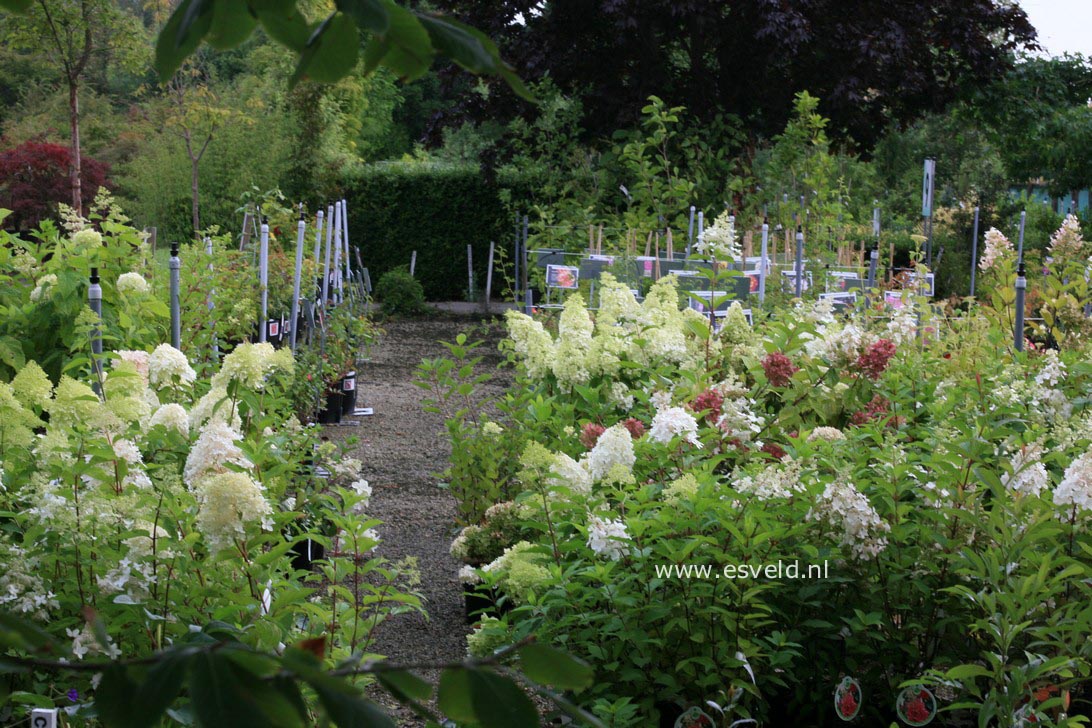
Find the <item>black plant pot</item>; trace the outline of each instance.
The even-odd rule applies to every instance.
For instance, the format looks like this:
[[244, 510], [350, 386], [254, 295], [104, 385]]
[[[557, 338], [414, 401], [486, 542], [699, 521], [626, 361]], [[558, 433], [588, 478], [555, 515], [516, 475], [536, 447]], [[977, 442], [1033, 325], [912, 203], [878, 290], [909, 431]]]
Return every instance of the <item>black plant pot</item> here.
[[495, 601], [491, 593], [475, 587], [464, 586], [466, 624], [471, 625], [480, 621], [483, 615], [494, 615], [496, 611]]
[[319, 423], [324, 424], [336, 424], [341, 421], [342, 411], [342, 395], [340, 391], [336, 391], [326, 395], [324, 407], [318, 412], [317, 417]]
[[290, 551], [291, 557], [291, 565], [294, 570], [311, 571], [314, 562], [325, 558], [325, 550], [323, 545], [310, 539], [303, 539], [293, 544]]
[[357, 396], [356, 372], [353, 371], [346, 374], [341, 381], [342, 411], [343, 415], [351, 415], [356, 408]]

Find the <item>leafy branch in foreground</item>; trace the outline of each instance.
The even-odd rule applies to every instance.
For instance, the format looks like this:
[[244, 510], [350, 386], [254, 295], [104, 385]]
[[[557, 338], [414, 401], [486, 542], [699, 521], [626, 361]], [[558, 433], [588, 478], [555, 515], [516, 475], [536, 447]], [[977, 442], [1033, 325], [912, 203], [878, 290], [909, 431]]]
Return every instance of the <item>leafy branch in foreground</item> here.
[[[556, 649], [536, 643], [532, 637], [503, 648], [486, 658], [471, 658], [455, 663], [418, 663], [399, 665], [355, 655], [330, 670], [324, 668], [325, 638], [309, 639], [275, 654], [257, 651], [238, 640], [239, 630], [217, 621], [188, 634], [182, 642], [149, 656], [125, 660], [73, 663], [59, 656], [66, 652], [44, 630], [7, 612], [0, 612], [0, 673], [49, 672], [57, 673], [94, 672], [102, 674], [93, 700], [68, 709], [73, 716], [96, 718], [109, 727], [140, 728], [155, 726], [165, 716], [200, 726], [289, 727], [313, 725], [320, 715], [336, 726], [394, 728], [395, 724], [379, 705], [366, 697], [359, 677], [371, 676], [386, 692], [437, 728], [443, 719], [428, 704], [435, 696], [438, 711], [463, 725], [485, 728], [523, 728], [540, 724], [538, 712], [525, 689], [536, 691], [580, 723], [598, 727], [602, 723], [556, 691], [585, 689], [593, 679], [589, 665]], [[104, 645], [108, 639], [104, 623], [89, 609], [85, 615], [95, 636]], [[436, 687], [415, 672], [424, 669], [442, 670]]]

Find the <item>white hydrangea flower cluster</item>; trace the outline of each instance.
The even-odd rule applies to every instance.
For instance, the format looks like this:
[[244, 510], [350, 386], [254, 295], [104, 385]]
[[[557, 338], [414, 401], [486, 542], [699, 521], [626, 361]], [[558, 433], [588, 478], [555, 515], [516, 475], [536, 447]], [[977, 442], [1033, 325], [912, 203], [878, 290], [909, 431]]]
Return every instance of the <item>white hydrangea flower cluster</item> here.
[[143, 469], [144, 463], [141, 452], [132, 441], [125, 439], [114, 440], [113, 448], [116, 455], [128, 464], [127, 472], [122, 484], [141, 489], [147, 489], [152, 487], [152, 482]]
[[238, 382], [241, 386], [259, 392], [264, 386], [266, 378], [274, 372], [291, 372], [295, 364], [290, 349], [276, 349], [268, 342], [261, 343], [245, 343], [238, 346], [223, 360], [221, 368], [212, 379], [212, 389], [226, 389], [228, 384], [233, 381]]
[[132, 364], [136, 371], [140, 376], [145, 387], [149, 386], [149, 379], [150, 357], [149, 353], [144, 351], [120, 350], [113, 353], [123, 361]]
[[808, 435], [805, 441], [810, 442], [822, 441], [833, 442], [845, 440], [845, 436], [843, 432], [836, 427], [820, 426], [812, 430]]
[[1066, 373], [1066, 366], [1060, 359], [1056, 350], [1052, 349], [1048, 349], [1042, 356], [1042, 365], [1035, 379], [1036, 384], [1042, 387], [1051, 388], [1055, 388], [1064, 380]]
[[802, 464], [790, 457], [786, 457], [781, 463], [769, 465], [755, 475], [733, 473], [734, 490], [742, 494], [752, 495], [761, 502], [775, 499], [786, 499], [804, 491], [805, 487], [802, 480]]
[[1062, 261], [1073, 261], [1084, 257], [1085, 242], [1083, 238], [1079, 220], [1072, 213], [1067, 215], [1059, 228], [1052, 236], [1048, 248], [1050, 255]]
[[650, 440], [668, 445], [675, 437], [679, 437], [699, 449], [703, 446], [697, 435], [698, 425], [696, 420], [691, 413], [681, 407], [675, 406], [657, 410], [648, 433]]
[[620, 466], [631, 472], [636, 461], [636, 457], [631, 434], [622, 424], [616, 424], [603, 432], [592, 449], [583, 460], [584, 466], [593, 481], [600, 481], [607, 477], [616, 466]]
[[248, 524], [260, 523], [263, 530], [272, 530], [271, 514], [273, 510], [263, 495], [261, 486], [245, 473], [228, 471], [206, 476], [194, 483], [193, 489], [198, 505], [197, 527], [212, 552], [232, 547], [236, 542], [246, 540]]
[[741, 251], [735, 230], [734, 217], [726, 210], [715, 218], [713, 224], [709, 227], [704, 229], [694, 247], [699, 254], [715, 258], [719, 260], [738, 260], [741, 256]]
[[727, 399], [722, 403], [721, 414], [715, 425], [724, 432], [726, 437], [738, 440], [743, 444], [752, 443], [759, 448], [763, 444], [756, 438], [765, 426], [764, 418], [755, 411], [757, 404], [752, 398], [744, 397], [738, 397], [734, 399]]
[[136, 272], [127, 272], [120, 275], [116, 283], [116, 288], [121, 295], [128, 297], [138, 297], [146, 295], [151, 292], [150, 286], [143, 276]]
[[229, 425], [237, 429], [242, 426], [241, 420], [237, 407], [233, 406], [226, 389], [222, 387], [214, 386], [195, 403], [190, 410], [189, 417], [189, 425], [191, 430], [195, 430], [208, 421], [218, 421]]
[[917, 338], [917, 312], [913, 300], [909, 300], [900, 308], [894, 309], [891, 315], [891, 319], [886, 324], [882, 338], [886, 338], [890, 340], [898, 347], [911, 343]]
[[1015, 252], [1011, 242], [1005, 235], [995, 228], [991, 227], [985, 234], [985, 249], [979, 263], [980, 271], [990, 271], [995, 265], [1011, 256]]
[[[559, 335], [556, 342], [539, 321], [515, 311], [506, 312], [509, 337], [515, 354], [533, 380], [552, 375], [563, 385], [584, 384], [592, 377], [605, 376], [615, 379], [611, 393], [613, 401], [623, 406], [631, 403], [631, 395], [623, 380], [622, 361], [629, 361], [650, 367], [666, 364], [685, 367], [703, 363], [706, 353], [704, 340], [700, 341], [687, 322], [689, 318], [701, 315], [688, 309], [680, 310], [675, 278], [668, 276], [656, 282], [642, 303], [637, 302], [631, 290], [607, 273], [600, 278], [600, 308], [593, 322], [580, 294], [569, 295], [559, 320]], [[718, 340], [709, 343], [715, 356], [721, 345]]]
[[35, 303], [49, 300], [51, 293], [51, 289], [57, 286], [59, 281], [55, 274], [46, 274], [37, 280], [35, 288], [31, 292], [29, 297], [30, 301]]
[[1011, 473], [1004, 474], [1001, 478], [1002, 485], [1022, 495], [1037, 496], [1049, 487], [1049, 477], [1044, 464], [1040, 460], [1042, 453], [1042, 447], [1036, 444], [1025, 446], [1018, 450], [1012, 459], [1011, 466]]
[[47, 619], [51, 610], [59, 608], [59, 603], [52, 591], [43, 590], [43, 581], [38, 571], [40, 564], [38, 557], [17, 546], [11, 545], [2, 545], [4, 569], [0, 573], [0, 606], [7, 610], [39, 620]]
[[1073, 509], [1083, 512], [1092, 510], [1092, 451], [1088, 451], [1076, 458], [1066, 469], [1062, 480], [1053, 492], [1053, 501], [1055, 505], [1067, 509]]
[[571, 386], [587, 384], [591, 376], [589, 368], [594, 326], [581, 295], [575, 292], [567, 298], [559, 320], [553, 372], [559, 383], [565, 386]]
[[671, 482], [668, 486], [664, 488], [661, 494], [665, 502], [671, 504], [676, 504], [680, 502], [692, 500], [698, 493], [700, 485], [696, 477], [691, 473], [686, 473], [679, 478]]
[[[578, 462], [566, 454], [562, 453], [555, 453], [553, 464], [551, 468], [552, 474], [547, 481], [549, 487], [565, 487], [578, 494], [586, 495], [591, 492], [593, 482], [587, 459], [582, 462]], [[605, 464], [608, 456], [604, 451], [600, 456], [604, 462], [600, 463], [600, 467]], [[621, 446], [617, 446], [616, 451], [621, 454]], [[608, 472], [614, 463], [607, 467]]]
[[124, 593], [132, 599], [138, 601], [145, 599], [150, 595], [152, 584], [157, 580], [152, 563], [132, 560], [131, 555], [121, 559], [112, 569], [97, 577], [97, 584], [102, 593], [107, 594]]
[[190, 366], [186, 357], [182, 352], [168, 344], [164, 343], [159, 345], [150, 355], [148, 363], [148, 383], [157, 390], [161, 390], [165, 388], [188, 387], [196, 380], [196, 373]]
[[588, 535], [587, 544], [590, 549], [598, 555], [606, 557], [612, 560], [618, 560], [628, 553], [630, 537], [624, 522], [619, 519], [611, 519], [591, 514], [588, 519], [587, 529]]
[[148, 423], [149, 427], [161, 426], [167, 429], [173, 429], [188, 438], [189, 433], [189, 415], [181, 404], [173, 403], [168, 403], [155, 410]]
[[867, 497], [851, 483], [841, 478], [827, 485], [806, 517], [808, 521], [821, 521], [842, 531], [841, 544], [850, 548], [857, 559], [875, 558], [887, 546], [887, 537], [880, 535], [890, 531], [890, 526], [880, 518]]
[[476, 568], [470, 565], [463, 565], [458, 572], [458, 577], [460, 582], [465, 585], [471, 586], [479, 584], [482, 582], [481, 576]]
[[226, 472], [228, 464], [233, 464], [243, 469], [252, 468], [252, 463], [235, 443], [242, 439], [242, 435], [224, 422], [212, 421], [203, 427], [196, 442], [188, 454], [184, 469], [183, 479], [186, 484], [193, 487], [199, 479], [208, 475]]

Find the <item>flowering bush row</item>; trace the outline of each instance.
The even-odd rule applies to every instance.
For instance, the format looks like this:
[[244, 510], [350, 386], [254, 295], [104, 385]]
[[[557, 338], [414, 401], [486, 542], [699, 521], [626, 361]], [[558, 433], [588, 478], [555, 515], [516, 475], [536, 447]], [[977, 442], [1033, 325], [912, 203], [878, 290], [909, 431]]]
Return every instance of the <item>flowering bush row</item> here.
[[[1083, 338], [1069, 337], [1065, 350], [1014, 352], [1004, 303], [948, 311], [907, 296], [897, 308], [874, 303], [837, 316], [825, 303], [801, 303], [757, 316], [753, 329], [734, 305], [718, 334], [680, 304], [671, 279], [660, 281], [642, 304], [609, 278], [603, 281], [602, 306], [594, 315], [573, 295], [556, 321], [509, 313], [507, 352], [518, 374], [510, 392], [470, 419], [465, 406], [448, 421], [454, 448], [465, 462], [452, 479], [482, 463], [479, 482], [456, 488], [466, 522], [452, 546], [467, 584], [498, 599], [470, 637], [470, 650], [479, 655], [532, 633], [591, 661], [598, 678], [587, 705], [613, 725], [648, 725], [655, 717], [692, 704], [723, 713], [725, 724], [748, 717], [769, 725], [835, 724], [833, 692], [848, 677], [860, 684], [859, 723], [870, 725], [896, 719], [896, 697], [905, 685], [921, 686], [955, 722], [973, 716], [989, 725], [1073, 725], [1082, 708], [1089, 664], [1092, 481], [1092, 415], [1087, 408], [1092, 372]], [[422, 366], [422, 380], [439, 403], [456, 390], [468, 400], [476, 380], [461, 370], [474, 348], [463, 341], [443, 377], [434, 361]], [[824, 567], [810, 578], [754, 577], [748, 569], [779, 563]], [[913, 691], [899, 709], [919, 713], [926, 700]], [[724, 578], [726, 565], [749, 577]]]
[[[373, 630], [393, 608], [418, 608], [413, 568], [384, 564], [370, 554], [378, 543], [377, 522], [366, 515], [371, 488], [359, 475], [361, 464], [328, 443], [320, 443], [316, 429], [299, 425], [283, 392], [295, 366], [289, 351], [266, 344], [242, 344], [227, 356], [207, 387], [202, 387], [185, 356], [165, 343], [152, 351], [113, 352], [98, 396], [87, 384], [65, 374], [55, 387], [36, 363], [27, 362], [10, 384], [0, 383], [0, 508], [4, 521], [0, 542], [4, 565], [0, 578], [0, 608], [35, 621], [70, 644], [70, 659], [149, 655], [214, 622], [242, 628], [246, 644], [272, 653], [304, 638], [322, 638], [333, 660], [367, 653]], [[18, 687], [47, 705], [72, 690], [76, 714], [97, 685], [98, 676], [62, 684], [27, 674]], [[325, 550], [320, 587], [306, 585], [288, 552], [308, 540]], [[315, 466], [322, 466], [331, 477], [315, 478]]]

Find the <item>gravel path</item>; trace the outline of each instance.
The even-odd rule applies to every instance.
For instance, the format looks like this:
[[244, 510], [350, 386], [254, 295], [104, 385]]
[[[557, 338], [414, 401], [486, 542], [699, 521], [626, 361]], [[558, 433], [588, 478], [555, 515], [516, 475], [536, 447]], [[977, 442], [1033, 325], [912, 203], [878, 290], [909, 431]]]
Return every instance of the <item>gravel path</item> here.
[[[450, 451], [440, 416], [423, 412], [421, 401], [427, 393], [412, 384], [416, 367], [422, 358], [439, 356], [447, 352], [438, 342], [453, 340], [460, 331], [472, 328], [471, 339], [489, 338], [482, 351], [489, 366], [497, 363], [496, 344], [501, 334], [497, 325], [484, 330], [480, 321], [442, 314], [426, 319], [382, 323], [386, 333], [372, 353], [372, 359], [358, 374], [359, 406], [374, 407], [375, 415], [364, 418], [359, 427], [329, 428], [332, 437], [358, 436], [360, 443], [353, 455], [363, 461], [363, 474], [374, 488], [369, 515], [381, 520], [378, 555], [394, 562], [409, 555], [417, 558], [421, 579], [420, 588], [428, 615], [406, 614], [394, 616], [378, 628], [374, 650], [396, 662], [450, 662], [465, 658], [467, 626], [465, 622], [462, 589], [456, 575], [460, 565], [447, 551], [454, 534], [455, 502], [439, 485], [437, 474], [446, 467]], [[373, 696], [389, 707], [401, 726], [419, 726], [424, 724], [382, 693]], [[439, 675], [424, 673], [424, 678], [435, 681]]]

